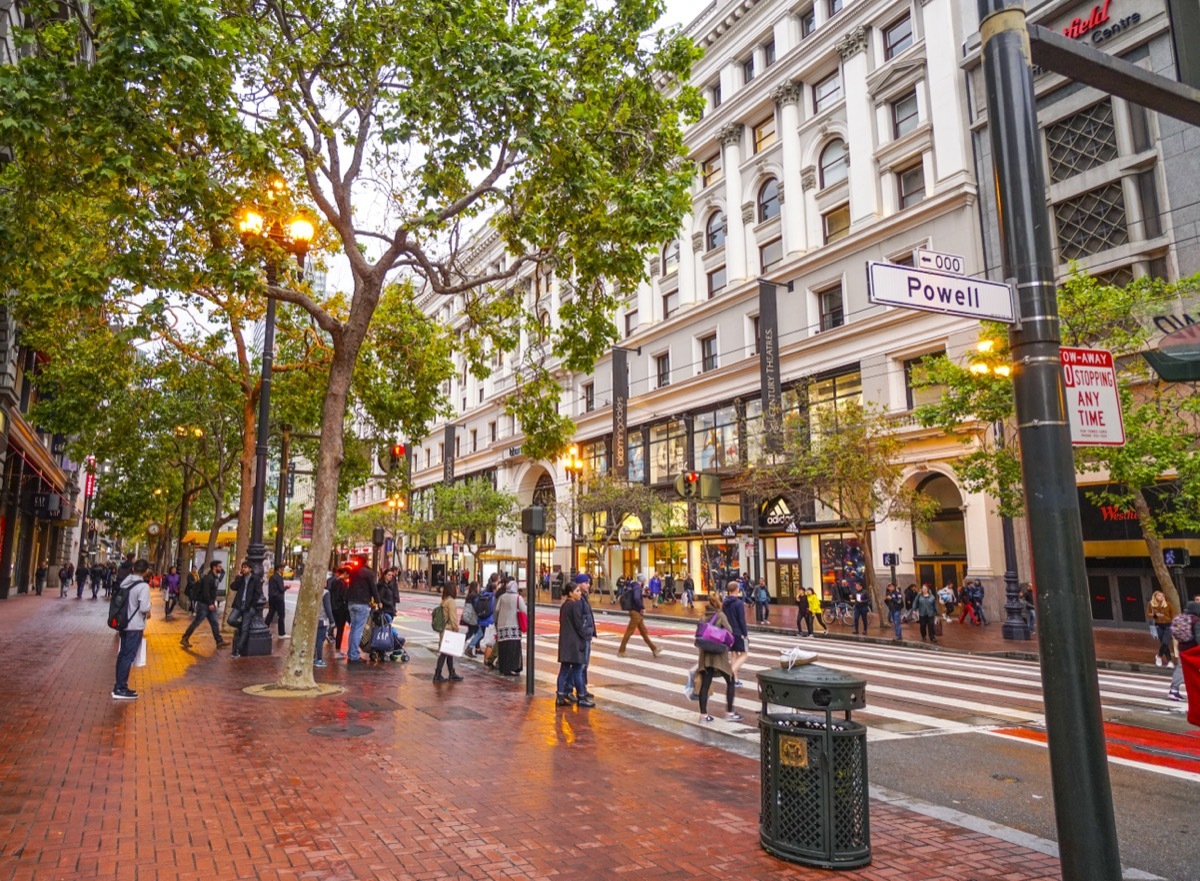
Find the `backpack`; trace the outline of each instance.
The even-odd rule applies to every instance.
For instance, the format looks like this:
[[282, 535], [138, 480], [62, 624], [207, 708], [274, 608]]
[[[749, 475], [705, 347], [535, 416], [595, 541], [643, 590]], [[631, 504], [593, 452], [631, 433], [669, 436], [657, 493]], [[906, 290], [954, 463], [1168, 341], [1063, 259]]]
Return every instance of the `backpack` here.
[[1170, 631], [1173, 638], [1180, 643], [1192, 642], [1194, 639], [1194, 624], [1197, 618], [1189, 613], [1185, 612], [1174, 617], [1170, 624]]
[[494, 599], [493, 595], [489, 593], [479, 593], [473, 601], [473, 607], [477, 615], [480, 622], [492, 616], [494, 607], [493, 605]]
[[112, 592], [108, 612], [107, 623], [110, 628], [121, 632], [126, 631], [129, 621], [128, 598], [133, 586], [144, 582], [136, 581], [125, 587], [119, 587]]
[[634, 598], [633, 594], [634, 586], [627, 584], [625, 588], [620, 592], [619, 601], [620, 608], [624, 611], [632, 611], [634, 607]]
[[433, 608], [431, 617], [432, 621], [432, 629], [436, 632], [441, 632], [445, 630], [446, 622], [445, 610], [443, 606], [439, 605]]

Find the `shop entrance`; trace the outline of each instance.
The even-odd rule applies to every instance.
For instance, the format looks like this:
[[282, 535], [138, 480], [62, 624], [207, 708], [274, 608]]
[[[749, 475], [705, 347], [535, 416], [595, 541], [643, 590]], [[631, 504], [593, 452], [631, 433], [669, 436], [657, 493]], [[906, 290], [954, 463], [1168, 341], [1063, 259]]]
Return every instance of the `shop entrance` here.
[[802, 590], [801, 571], [798, 563], [777, 562], [775, 583], [778, 591], [778, 601], [783, 602], [794, 603], [797, 597]]
[[1088, 584], [1093, 620], [1097, 626], [1132, 627], [1146, 627], [1146, 606], [1154, 589], [1152, 574], [1145, 571], [1113, 569], [1100, 570], [1088, 570]]
[[928, 583], [935, 591], [948, 583], [961, 587], [966, 577], [967, 565], [965, 561], [924, 561], [916, 559], [917, 585]]

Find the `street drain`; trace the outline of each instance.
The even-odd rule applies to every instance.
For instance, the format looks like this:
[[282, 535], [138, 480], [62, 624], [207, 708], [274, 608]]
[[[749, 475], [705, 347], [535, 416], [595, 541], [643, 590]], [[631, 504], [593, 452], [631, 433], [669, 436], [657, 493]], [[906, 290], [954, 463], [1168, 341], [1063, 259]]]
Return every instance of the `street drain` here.
[[373, 728], [366, 726], [354, 724], [346, 725], [331, 725], [311, 727], [308, 733], [318, 736], [342, 739], [363, 736], [373, 732]]
[[389, 698], [380, 699], [364, 697], [348, 698], [345, 703], [358, 712], [383, 712], [398, 711], [404, 708], [395, 701]]

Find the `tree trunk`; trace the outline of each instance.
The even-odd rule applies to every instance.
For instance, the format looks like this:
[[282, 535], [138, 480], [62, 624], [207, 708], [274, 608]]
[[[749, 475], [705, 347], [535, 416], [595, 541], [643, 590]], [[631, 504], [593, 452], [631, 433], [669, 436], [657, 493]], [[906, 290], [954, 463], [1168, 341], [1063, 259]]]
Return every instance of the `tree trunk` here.
[[871, 600], [872, 608], [876, 615], [879, 629], [886, 629], [888, 623], [885, 616], [885, 606], [878, 588], [873, 559], [873, 547], [871, 539], [871, 530], [867, 528], [860, 533], [856, 535], [863, 549], [864, 557], [864, 565], [867, 581], [868, 594]]
[[1139, 489], [1134, 494], [1133, 501], [1143, 532], [1152, 566], [1159, 586], [1175, 610], [1182, 610], [1181, 600], [1168, 568], [1164, 563], [1161, 539], [1151, 526], [1153, 519], [1148, 503], [1143, 491]]
[[234, 558], [229, 568], [233, 572], [239, 562], [245, 559], [248, 547], [253, 505], [254, 469], [256, 454], [258, 393], [254, 390], [243, 398], [243, 415], [242, 446], [240, 456], [240, 491], [236, 545]]
[[218, 540], [221, 524], [220, 513], [223, 507], [224, 494], [223, 480], [219, 480], [216, 490], [213, 494], [214, 510], [214, 519], [209, 535], [204, 560], [202, 566], [202, 571], [206, 570], [212, 559]]
[[339, 475], [343, 459], [344, 427], [349, 394], [359, 343], [335, 348], [323, 405], [320, 443], [314, 485], [313, 536], [297, 602], [288, 654], [276, 684], [280, 688], [295, 690], [314, 690], [316, 686], [313, 676], [313, 661], [318, 615], [325, 583], [325, 567], [332, 551], [336, 523]]

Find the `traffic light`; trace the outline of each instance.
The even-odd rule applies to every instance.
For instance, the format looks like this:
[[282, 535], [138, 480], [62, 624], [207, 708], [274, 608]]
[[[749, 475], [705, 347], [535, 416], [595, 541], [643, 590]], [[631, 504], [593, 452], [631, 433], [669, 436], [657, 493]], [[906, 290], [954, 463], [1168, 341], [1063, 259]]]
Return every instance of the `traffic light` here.
[[1169, 567], [1188, 568], [1191, 564], [1190, 551], [1186, 548], [1178, 547], [1168, 547], [1163, 549], [1164, 564]]
[[379, 467], [386, 473], [392, 473], [400, 463], [406, 454], [406, 445], [403, 443], [394, 443], [384, 451], [381, 451], [378, 456]]
[[677, 493], [680, 497], [690, 499], [695, 498], [699, 495], [700, 475], [694, 471], [687, 471], [679, 475], [675, 481], [675, 488]]

